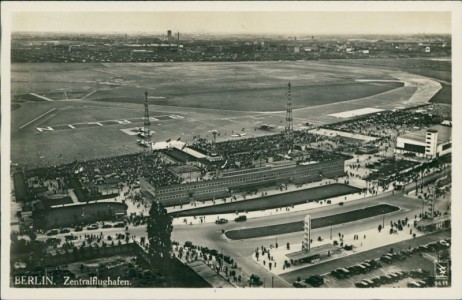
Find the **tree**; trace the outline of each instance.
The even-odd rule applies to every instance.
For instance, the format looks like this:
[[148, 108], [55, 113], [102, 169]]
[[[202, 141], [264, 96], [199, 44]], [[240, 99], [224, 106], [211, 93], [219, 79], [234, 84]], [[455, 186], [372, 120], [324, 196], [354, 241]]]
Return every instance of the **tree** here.
[[160, 202], [153, 202], [151, 206], [147, 223], [147, 232], [149, 244], [149, 255], [153, 258], [153, 262], [158, 262], [162, 266], [167, 267], [170, 259], [172, 246], [171, 239], [171, 233], [173, 228], [172, 223], [172, 217], [168, 215], [166, 210]]

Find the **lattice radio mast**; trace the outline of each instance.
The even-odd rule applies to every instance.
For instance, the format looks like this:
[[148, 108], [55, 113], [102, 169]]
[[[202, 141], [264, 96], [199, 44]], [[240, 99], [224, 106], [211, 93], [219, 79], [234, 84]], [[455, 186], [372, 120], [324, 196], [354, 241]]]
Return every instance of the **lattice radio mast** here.
[[148, 145], [149, 146], [145, 148], [149, 148], [151, 145], [151, 135], [149, 127], [150, 127], [149, 106], [148, 108], [148, 93], [149, 92], [145, 91], [145, 99], [144, 106], [145, 110], [144, 119], [144, 127], [145, 141]]
[[285, 137], [286, 141], [289, 145], [289, 148], [292, 149], [293, 145], [293, 124], [292, 109], [291, 90], [291, 86], [290, 81], [288, 84], [287, 101], [286, 119], [285, 126]]

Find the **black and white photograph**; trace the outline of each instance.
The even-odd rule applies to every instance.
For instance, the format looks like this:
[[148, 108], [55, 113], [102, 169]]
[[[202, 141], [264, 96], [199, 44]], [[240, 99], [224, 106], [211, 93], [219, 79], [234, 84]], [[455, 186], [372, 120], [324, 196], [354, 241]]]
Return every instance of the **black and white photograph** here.
[[457, 186], [460, 164], [460, 115], [460, 72], [461, 2], [394, 2], [391, 6], [367, 1], [362, 3], [256, 2], [185, 3], [165, 2], [68, 2], [2, 3], [2, 221], [2, 299], [172, 298], [176, 299], [293, 298], [440, 298], [461, 298], [457, 228], [460, 224], [460, 190]]

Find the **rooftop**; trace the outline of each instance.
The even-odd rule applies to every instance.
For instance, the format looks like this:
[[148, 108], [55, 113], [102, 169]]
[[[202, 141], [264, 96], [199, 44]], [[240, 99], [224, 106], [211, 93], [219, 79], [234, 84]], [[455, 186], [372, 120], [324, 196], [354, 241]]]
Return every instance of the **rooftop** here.
[[421, 142], [425, 142], [426, 140], [426, 133], [427, 131], [434, 132], [435, 129], [438, 133], [438, 142], [436, 143], [440, 144], [445, 143], [451, 141], [451, 136], [452, 128], [447, 126], [440, 125], [436, 125], [428, 129], [423, 129], [418, 131], [412, 132], [407, 133], [399, 137], [409, 139]]
[[290, 253], [286, 255], [289, 259], [297, 261], [306, 258], [318, 255], [324, 254], [330, 251], [332, 252], [337, 251], [341, 248], [339, 246], [335, 246], [331, 244], [324, 244], [319, 246], [311, 248], [309, 251], [304, 251], [304, 250], [292, 253]]
[[178, 174], [193, 172], [197, 172], [201, 170], [200, 169], [194, 166], [190, 165], [181, 165], [179, 166], [175, 166], [169, 167], [169, 171], [170, 170], [175, 173]]
[[451, 215], [441, 215], [443, 216], [438, 216], [434, 218], [429, 218], [418, 221], [416, 225], [419, 227], [424, 227], [446, 221], [451, 219]]

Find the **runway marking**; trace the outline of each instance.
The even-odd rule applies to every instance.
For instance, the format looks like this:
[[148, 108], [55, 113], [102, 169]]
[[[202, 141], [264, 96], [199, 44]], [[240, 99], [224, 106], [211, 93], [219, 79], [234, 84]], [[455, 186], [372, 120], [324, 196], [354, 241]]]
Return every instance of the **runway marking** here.
[[173, 119], [184, 119], [184, 117], [177, 115], [170, 115], [169, 117]]
[[30, 93], [30, 95], [40, 98], [40, 99], [53, 102], [55, 100], [46, 97], [44, 96], [39, 95], [34, 93]]
[[97, 92], [99, 90], [96, 90], [86, 95], [79, 100], [83, 100], [89, 96]]
[[65, 90], [64, 93], [67, 101], [68, 99], [69, 101], [68, 95], [67, 97], [67, 92]]
[[[126, 120], [113, 120], [119, 124], [130, 124], [133, 122]], [[110, 121], [112, 120], [107, 120]]]
[[40, 132], [47, 131], [53, 131], [55, 130], [51, 127], [44, 127], [40, 128], [38, 128], [36, 129]]
[[75, 127], [70, 124], [67, 126], [72, 129], [75, 129]]
[[54, 108], [49, 111], [39, 116], [25, 124], [18, 128], [21, 129], [35, 121], [48, 114], [57, 109], [55, 108]]

